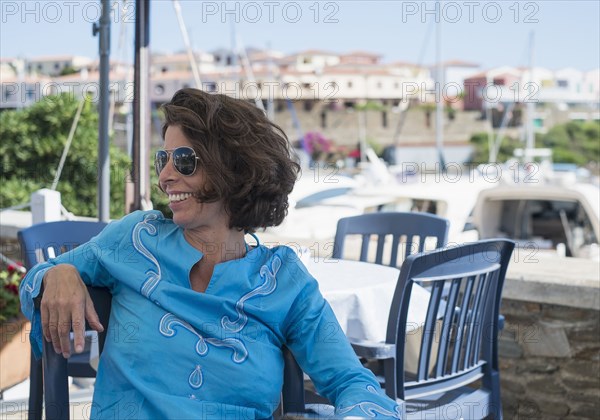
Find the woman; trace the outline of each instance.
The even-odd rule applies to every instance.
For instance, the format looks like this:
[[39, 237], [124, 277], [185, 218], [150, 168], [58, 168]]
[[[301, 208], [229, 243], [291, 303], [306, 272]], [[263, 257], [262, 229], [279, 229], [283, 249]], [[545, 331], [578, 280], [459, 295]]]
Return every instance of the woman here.
[[[182, 89], [163, 107], [166, 119], [163, 129], [164, 149], [156, 153], [155, 164], [161, 189], [168, 195], [173, 218], [167, 220], [159, 211], [135, 212], [112, 224], [87, 244], [33, 269], [20, 286], [24, 313], [33, 320], [33, 338], [41, 326], [44, 336], [65, 358], [70, 356], [68, 332], [72, 326], [75, 333], [75, 351], [82, 351], [84, 319], [95, 329], [102, 330], [84, 284], [108, 287], [113, 295], [110, 327], [97, 377], [92, 414], [93, 418], [268, 418], [278, 405], [282, 383], [282, 345], [289, 347], [304, 370], [312, 377], [319, 391], [335, 404], [338, 415], [377, 415], [383, 418], [399, 417], [399, 406], [384, 395], [372, 374], [361, 366], [316, 283], [291, 249], [284, 246], [270, 248], [246, 243], [244, 234], [281, 223], [287, 211], [287, 198], [297, 177], [299, 167], [291, 158], [286, 135], [254, 107], [242, 101], [193, 89]], [[32, 307], [44, 283], [39, 313]], [[335, 325], [335, 336], [323, 335], [332, 331], [331, 324]]]

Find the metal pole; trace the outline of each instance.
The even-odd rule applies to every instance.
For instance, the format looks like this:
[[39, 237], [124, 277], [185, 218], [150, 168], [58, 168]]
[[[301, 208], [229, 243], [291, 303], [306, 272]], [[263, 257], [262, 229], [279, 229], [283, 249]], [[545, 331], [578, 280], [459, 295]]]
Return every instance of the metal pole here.
[[98, 154], [98, 219], [103, 222], [108, 222], [110, 217], [110, 168], [109, 145], [109, 128], [108, 124], [109, 118], [110, 96], [109, 83], [110, 61], [110, 17], [111, 5], [109, 0], [102, 0], [102, 13], [99, 24], [94, 26], [94, 35], [99, 32], [99, 54], [100, 58], [99, 79], [99, 131]]
[[[436, 38], [436, 46], [435, 50], [436, 54], [437, 69], [436, 73], [437, 73], [436, 117], [436, 129], [435, 133], [436, 145], [440, 166], [440, 171], [444, 171], [445, 164], [443, 150], [443, 117], [444, 105], [443, 100], [444, 70], [441, 59], [442, 39], [441, 33], [442, 25], [442, 20], [440, 17], [437, 23]], [[441, 1], [438, 1], [436, 5], [438, 9], [438, 15], [441, 8]]]
[[148, 205], [150, 194], [149, 153], [150, 119], [149, 121], [150, 108], [148, 92], [149, 48], [149, 16], [150, 2], [146, 0], [136, 0], [135, 37], [134, 82], [133, 123], [132, 158], [133, 197], [128, 197], [126, 207], [128, 212], [142, 209]]
[[530, 31], [529, 48], [529, 61], [528, 65], [529, 69], [529, 79], [527, 87], [528, 98], [526, 105], [526, 150], [529, 151], [535, 147], [535, 136], [533, 123], [535, 111], [535, 105], [534, 100], [530, 97], [532, 96], [534, 79], [533, 74], [533, 60], [534, 38], [534, 32]]

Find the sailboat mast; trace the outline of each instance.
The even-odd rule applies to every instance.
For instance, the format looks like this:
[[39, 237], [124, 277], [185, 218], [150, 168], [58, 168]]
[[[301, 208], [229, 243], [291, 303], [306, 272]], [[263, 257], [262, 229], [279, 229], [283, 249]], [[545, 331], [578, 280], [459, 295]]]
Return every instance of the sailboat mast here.
[[535, 146], [535, 138], [533, 122], [535, 110], [535, 104], [532, 95], [534, 87], [533, 68], [534, 33], [533, 30], [530, 34], [529, 45], [529, 61], [528, 65], [529, 69], [529, 74], [527, 86], [526, 107], [527, 112], [526, 129], [526, 149], [533, 149]]
[[[442, 19], [438, 17], [439, 21], [437, 21], [436, 34], [436, 45], [435, 49], [436, 59], [436, 77], [437, 81], [436, 110], [436, 128], [435, 133], [436, 147], [441, 171], [443, 171], [445, 164], [443, 153], [443, 109], [444, 105], [442, 96], [444, 80], [444, 71], [441, 56], [441, 47], [442, 39], [441, 35]], [[441, 10], [441, 1], [437, 1], [437, 11]]]
[[183, 40], [186, 51], [191, 68], [196, 88], [201, 89], [202, 85], [199, 71], [197, 62], [192, 49], [191, 44], [185, 22], [183, 18], [180, 4], [178, 0], [171, 0], [177, 17], [178, 23]]

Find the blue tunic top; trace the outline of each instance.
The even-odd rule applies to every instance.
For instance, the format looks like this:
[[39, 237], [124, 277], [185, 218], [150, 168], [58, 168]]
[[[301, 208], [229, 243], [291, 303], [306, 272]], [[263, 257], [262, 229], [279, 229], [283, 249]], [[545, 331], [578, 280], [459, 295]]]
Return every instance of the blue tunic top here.
[[34, 309], [33, 300], [38, 294], [45, 271], [53, 265], [67, 263], [76, 266], [85, 284], [108, 287], [113, 295], [110, 323], [96, 381], [92, 411], [92, 418], [269, 418], [279, 404], [283, 368], [282, 345], [288, 346], [305, 372], [312, 378], [319, 392], [333, 402], [339, 415], [374, 416], [382, 418], [400, 418], [400, 407], [382, 392], [373, 374], [360, 364], [342, 331], [329, 305], [320, 294], [317, 283], [289, 247], [267, 248], [260, 245], [250, 250], [244, 258], [216, 264], [209, 286], [203, 294], [192, 290], [189, 279], [190, 269], [204, 255], [186, 241], [182, 229], [156, 211], [133, 213], [110, 225], [88, 243], [32, 269], [22, 283], [20, 292], [23, 312], [32, 320], [32, 344], [37, 354], [41, 348], [41, 325], [39, 311]]

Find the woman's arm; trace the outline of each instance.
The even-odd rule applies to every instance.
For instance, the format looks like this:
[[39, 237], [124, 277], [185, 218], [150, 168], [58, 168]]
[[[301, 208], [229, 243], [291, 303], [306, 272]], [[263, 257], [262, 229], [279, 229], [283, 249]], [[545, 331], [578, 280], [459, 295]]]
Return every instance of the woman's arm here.
[[292, 305], [287, 320], [286, 343], [302, 368], [311, 378], [320, 394], [332, 401], [336, 408], [336, 414], [346, 416], [376, 416], [382, 418], [400, 418], [402, 406], [385, 395], [372, 372], [362, 366], [342, 330], [329, 305], [319, 292], [316, 281], [303, 270], [299, 270], [297, 276], [307, 276], [305, 284]]
[[74, 330], [75, 352], [83, 350], [85, 321], [87, 319], [91, 327], [99, 332], [104, 328], [99, 322], [85, 284], [110, 287], [112, 279], [107, 274], [102, 265], [102, 259], [107, 257], [115, 246], [110, 245], [117, 227], [111, 224], [96, 237], [74, 249], [33, 267], [22, 281], [20, 287], [21, 309], [24, 315], [32, 321], [32, 330], [30, 336], [33, 350], [37, 358], [41, 356], [42, 332], [47, 341], [52, 341], [55, 350], [66, 357], [70, 357], [69, 332]]

